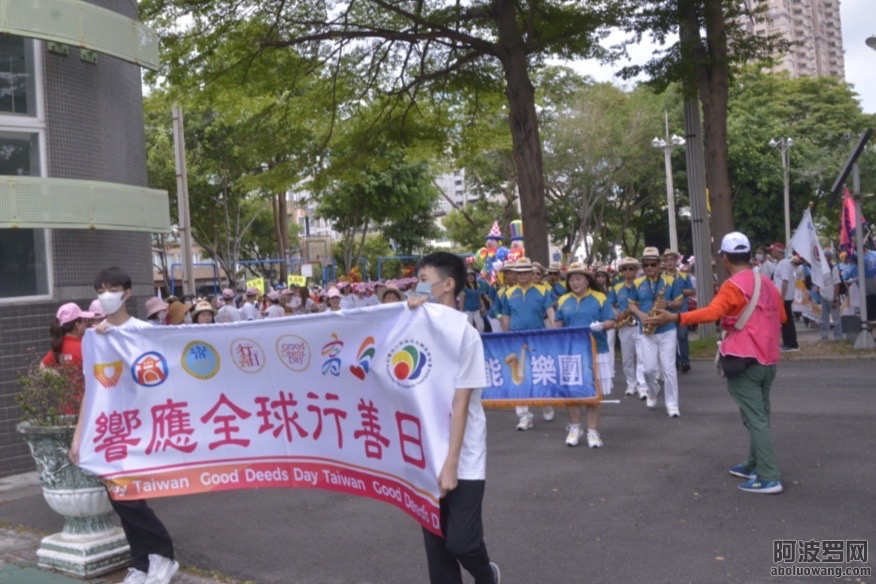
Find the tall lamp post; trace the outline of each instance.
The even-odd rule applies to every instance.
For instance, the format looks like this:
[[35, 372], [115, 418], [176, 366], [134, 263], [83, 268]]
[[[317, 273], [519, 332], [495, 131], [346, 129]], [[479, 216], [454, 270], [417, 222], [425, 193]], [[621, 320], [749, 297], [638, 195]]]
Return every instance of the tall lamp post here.
[[786, 137], [778, 140], [770, 139], [769, 146], [779, 150], [781, 157], [783, 172], [784, 191], [783, 198], [784, 203], [785, 245], [787, 246], [791, 239], [790, 214], [789, 171], [789, 152], [794, 142], [792, 138]]
[[664, 155], [669, 225], [670, 248], [677, 252], [679, 251], [676, 223], [676, 218], [671, 161], [671, 149], [675, 146], [682, 146], [686, 143], [682, 137], [675, 135], [669, 136], [668, 125], [668, 113], [666, 119], [666, 139], [656, 137], [650, 142], [653, 147], [663, 149]]

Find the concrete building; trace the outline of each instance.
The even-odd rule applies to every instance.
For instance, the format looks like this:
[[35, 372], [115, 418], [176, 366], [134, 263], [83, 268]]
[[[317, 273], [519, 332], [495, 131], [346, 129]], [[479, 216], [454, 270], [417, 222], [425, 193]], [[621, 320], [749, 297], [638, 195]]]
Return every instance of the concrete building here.
[[147, 188], [146, 162], [140, 67], [158, 68], [158, 35], [138, 22], [136, 3], [129, 0], [55, 0], [51, 3], [26, 0], [4, 0], [0, 6], [0, 331], [0, 476], [34, 469], [26, 444], [14, 429], [20, 417], [15, 400], [18, 377], [49, 350], [49, 327], [60, 304], [73, 301], [85, 309], [96, 296], [91, 282], [98, 269], [115, 265], [125, 268], [133, 278], [134, 296], [127, 308], [135, 315], [141, 314], [143, 301], [153, 293], [150, 233], [169, 231], [168, 193]]
[[844, 59], [839, 0], [751, 0], [756, 4], [768, 4], [767, 22], [752, 23], [748, 20], [744, 22], [749, 31], [759, 35], [780, 34], [786, 39], [794, 43], [787, 53], [776, 57], [779, 62], [775, 70], [788, 72], [792, 77], [809, 76], [827, 76], [845, 79]]

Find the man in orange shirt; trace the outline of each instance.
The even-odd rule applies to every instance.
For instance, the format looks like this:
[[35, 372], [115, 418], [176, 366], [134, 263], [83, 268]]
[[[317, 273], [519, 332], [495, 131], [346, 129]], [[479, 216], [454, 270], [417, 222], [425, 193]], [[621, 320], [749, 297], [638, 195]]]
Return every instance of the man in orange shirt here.
[[[721, 320], [721, 326], [727, 335], [720, 345], [729, 392], [739, 406], [743, 421], [750, 434], [750, 452], [746, 461], [729, 469], [731, 475], [748, 479], [738, 487], [747, 493], [777, 494], [783, 490], [770, 432], [770, 389], [776, 374], [776, 365], [780, 359], [779, 346], [779, 325], [788, 319], [778, 291], [767, 278], [751, 269], [751, 249], [749, 239], [743, 233], [733, 232], [724, 236], [721, 246], [721, 258], [729, 276], [709, 306], [686, 313], [671, 313], [663, 309], [647, 320], [658, 326], [672, 321], [682, 326]], [[740, 327], [736, 326], [758, 286], [756, 278], [760, 278], [760, 289], [753, 309]]]

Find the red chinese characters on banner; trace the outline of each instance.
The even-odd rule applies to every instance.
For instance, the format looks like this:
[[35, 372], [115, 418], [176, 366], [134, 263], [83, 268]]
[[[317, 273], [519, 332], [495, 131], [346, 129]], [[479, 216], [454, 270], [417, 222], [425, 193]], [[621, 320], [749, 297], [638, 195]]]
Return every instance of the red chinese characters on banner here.
[[[231, 424], [238, 419], [244, 420], [250, 417], [252, 414], [244, 410], [235, 404], [222, 392], [218, 401], [205, 415], [200, 418], [202, 422], [206, 424], [212, 420], [219, 426], [213, 433], [217, 435], [223, 436], [223, 439], [212, 442], [208, 445], [210, 450], [226, 445], [234, 445], [246, 447], [250, 444], [250, 440], [246, 438], [232, 438], [232, 434], [238, 434], [242, 428]], [[231, 412], [229, 414], [219, 415], [218, 414], [223, 405]]]
[[176, 402], [168, 399], [164, 404], [154, 406], [151, 410], [152, 416], [152, 437], [146, 449], [146, 454], [150, 454], [155, 451], [171, 448], [187, 453], [192, 453], [197, 446], [197, 442], [191, 441], [191, 435], [195, 432], [191, 425], [190, 413], [184, 409], [188, 407], [188, 402]]
[[[254, 401], [260, 408], [256, 415], [263, 419], [258, 431], [259, 435], [271, 430], [275, 438], [285, 431], [287, 442], [291, 443], [293, 439], [292, 430], [295, 429], [301, 439], [306, 437], [310, 434], [298, 423], [299, 413], [293, 409], [298, 403], [291, 392], [286, 393], [279, 391], [279, 399], [273, 400], [269, 397], [265, 396], [256, 397]], [[280, 422], [279, 424], [272, 423], [271, 418]]]
[[[349, 413], [333, 404], [341, 401], [338, 394], [327, 392], [322, 395], [313, 391], [306, 392], [307, 404], [303, 408], [307, 413], [302, 417], [298, 410], [299, 403], [292, 392], [280, 391], [276, 399], [268, 396], [257, 396], [253, 398], [255, 416], [262, 422], [256, 427], [245, 422], [254, 415], [231, 400], [225, 393], [221, 393], [215, 404], [203, 415], [193, 420], [189, 402], [170, 399], [151, 407], [151, 435], [144, 454], [151, 455], [169, 450], [175, 450], [188, 454], [195, 452], [201, 444], [192, 438], [200, 428], [192, 424], [199, 422], [205, 426], [213, 426], [212, 431], [219, 439], [206, 444], [211, 451], [221, 447], [237, 447], [248, 448], [255, 437], [267, 433], [291, 443], [296, 436], [301, 439], [321, 440], [326, 423], [334, 422], [338, 450], [344, 450], [344, 425]], [[127, 458], [128, 448], [137, 446], [143, 440], [134, 432], [142, 426], [139, 409], [99, 414], [95, 422], [95, 451], [104, 453], [105, 461], [110, 462]], [[383, 460], [384, 450], [390, 447], [393, 441], [385, 435], [380, 421], [379, 410], [374, 401], [360, 398], [357, 407], [360, 425], [353, 433], [353, 439], [362, 441], [368, 459]], [[394, 412], [399, 450], [404, 462], [422, 469], [426, 467], [421, 420], [415, 416], [404, 412]]]
[[136, 446], [141, 439], [132, 437], [132, 433], [142, 425], [138, 410], [127, 410], [120, 412], [114, 411], [107, 415], [104, 411], [96, 420], [96, 436], [94, 440], [96, 452], [104, 452], [105, 460], [108, 462], [125, 459], [128, 455], [128, 447]]
[[[338, 448], [343, 449], [343, 435], [341, 425], [341, 419], [346, 419], [348, 414], [343, 410], [333, 407], [321, 408], [315, 405], [308, 405], [307, 410], [316, 414], [317, 420], [317, 426], [313, 433], [314, 440], [318, 440], [322, 433], [323, 419], [323, 415], [334, 417], [338, 440]], [[341, 398], [336, 394], [326, 393], [325, 396], [326, 401], [337, 401]], [[315, 400], [319, 400], [319, 395], [314, 392], [307, 392], [308, 399]]]
[[357, 408], [360, 413], [362, 422], [361, 429], [354, 432], [354, 438], [359, 439], [364, 437], [365, 451], [366, 457], [382, 461], [383, 449], [390, 445], [390, 440], [381, 434], [381, 426], [378, 419], [378, 411], [371, 400], [366, 401], [362, 397]]

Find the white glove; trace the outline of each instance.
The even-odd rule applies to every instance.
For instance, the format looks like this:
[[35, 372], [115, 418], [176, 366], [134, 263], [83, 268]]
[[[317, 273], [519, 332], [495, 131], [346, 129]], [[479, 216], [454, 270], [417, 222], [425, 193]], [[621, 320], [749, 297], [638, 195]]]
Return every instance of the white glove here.
[[603, 331], [605, 327], [604, 323], [600, 321], [597, 321], [590, 324], [590, 330], [595, 332], [599, 332]]

